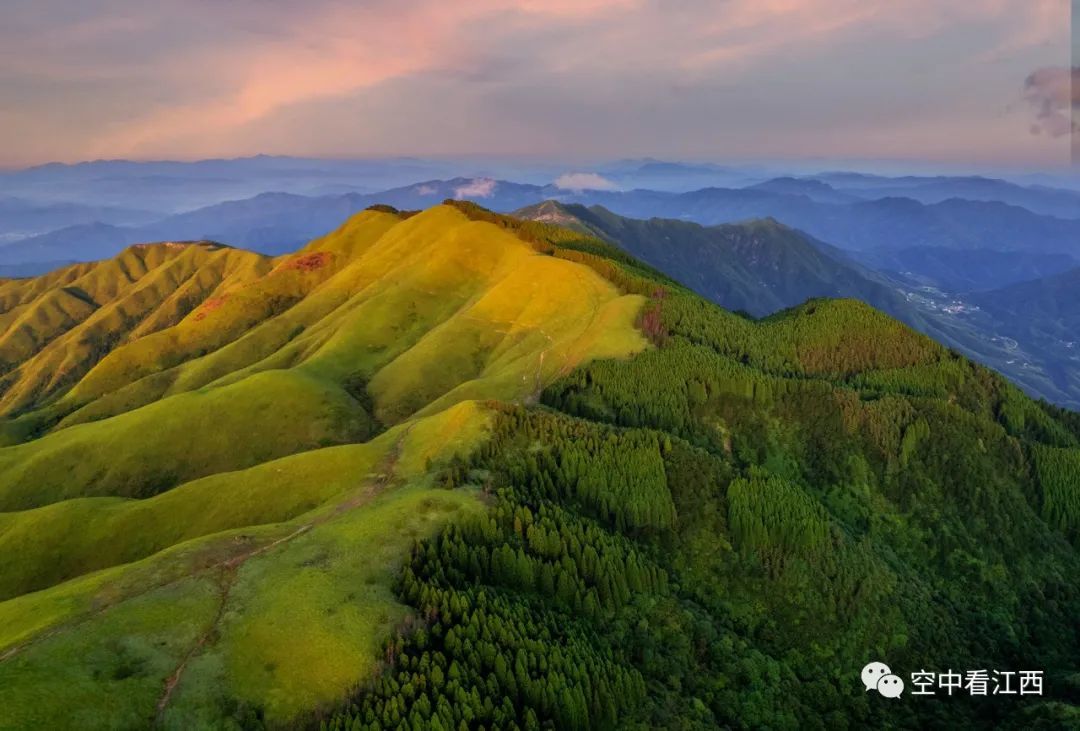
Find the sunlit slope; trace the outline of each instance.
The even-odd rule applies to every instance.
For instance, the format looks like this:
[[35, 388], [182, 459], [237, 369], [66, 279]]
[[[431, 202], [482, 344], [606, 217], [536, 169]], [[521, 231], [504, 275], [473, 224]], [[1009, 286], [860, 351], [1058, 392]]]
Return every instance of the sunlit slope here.
[[510, 231], [443, 205], [411, 217], [384, 210], [365, 211], [296, 254], [273, 259], [213, 245], [134, 247], [113, 261], [70, 268], [41, 279], [0, 283], [10, 322], [37, 322], [28, 312], [63, 308], [51, 336], [43, 325], [25, 335], [24, 356], [12, 345], [0, 429], [9, 446], [0, 449], [0, 714], [18, 727], [117, 727], [158, 722], [182, 729], [210, 724], [249, 703], [278, 723], [342, 698], [375, 668], [381, 641], [406, 615], [390, 589], [392, 577], [414, 539], [431, 535], [450, 518], [483, 509], [473, 490], [437, 491], [441, 471], [486, 440], [490, 415], [482, 401], [529, 401], [557, 377], [592, 359], [631, 355], [647, 346], [635, 324], [645, 298], [624, 293], [587, 266], [542, 254]]
[[35, 279], [0, 282], [0, 414], [12, 414], [41, 405], [79, 381], [110, 349], [176, 324], [192, 310], [223, 289], [240, 286], [261, 276], [271, 267], [270, 260], [260, 255], [213, 244], [162, 244], [130, 247], [113, 260], [72, 266]]
[[[633, 324], [643, 298], [623, 295], [588, 267], [539, 254], [510, 232], [470, 219], [451, 206], [441, 206], [391, 225], [356, 233], [366, 219], [398, 221], [391, 213], [366, 212], [338, 233], [277, 264], [263, 277], [204, 303], [176, 325], [133, 340], [114, 349], [50, 409], [61, 412], [85, 400], [44, 437], [0, 450], [0, 509], [18, 510], [85, 495], [144, 497], [206, 474], [246, 467], [304, 449], [367, 439], [373, 429], [370, 411], [384, 424], [394, 424], [416, 412], [432, 413], [463, 399], [523, 399], [535, 393], [544, 383], [587, 359], [627, 355], [645, 347]], [[332, 268], [320, 285], [310, 286], [323, 267]], [[345, 252], [353, 261], [332, 263]]]
[[[378, 418], [391, 424], [452, 391], [468, 397], [520, 398], [536, 390], [536, 380], [572, 367], [583, 358], [624, 355], [643, 347], [644, 341], [630, 327], [643, 299], [620, 296], [611, 284], [584, 267], [540, 255], [512, 234], [484, 222], [471, 221], [451, 206], [439, 206], [398, 224], [295, 307], [224, 348], [181, 369], [172, 388], [183, 389], [230, 381], [262, 369], [294, 367], [340, 383], [369, 382]], [[311, 244], [308, 250], [347, 245], [347, 234]], [[592, 323], [614, 325], [611, 340], [599, 338]]]
[[70, 499], [27, 511], [0, 513], [0, 600], [53, 585], [87, 572], [140, 559], [180, 542], [235, 527], [280, 522], [314, 509], [358, 483], [358, 476], [366, 476], [387, 453], [396, 438], [405, 435], [407, 448], [397, 457], [397, 472], [410, 479], [424, 474], [449, 445], [471, 446], [483, 436], [487, 415], [475, 402], [465, 401], [430, 418], [410, 423], [407, 431], [391, 430], [368, 442], [318, 449], [266, 462], [246, 470], [219, 473], [191, 481], [149, 499], [91, 498]]

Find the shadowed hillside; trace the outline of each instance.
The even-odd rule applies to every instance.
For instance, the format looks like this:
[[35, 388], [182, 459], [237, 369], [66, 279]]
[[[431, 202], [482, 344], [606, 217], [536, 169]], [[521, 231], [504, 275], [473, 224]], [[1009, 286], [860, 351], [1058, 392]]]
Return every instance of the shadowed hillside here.
[[723, 307], [761, 317], [817, 297], [852, 297], [914, 324], [922, 318], [892, 283], [848, 260], [845, 254], [817, 241], [770, 218], [708, 227], [686, 221], [656, 218], [641, 220], [619, 216], [600, 206], [563, 205], [553, 200], [517, 211], [518, 216], [570, 227], [608, 240]]

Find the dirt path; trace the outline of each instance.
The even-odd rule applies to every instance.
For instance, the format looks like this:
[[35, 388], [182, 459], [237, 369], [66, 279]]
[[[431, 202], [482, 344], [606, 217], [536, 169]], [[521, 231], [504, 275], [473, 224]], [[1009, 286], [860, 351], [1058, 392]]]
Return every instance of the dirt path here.
[[[536, 329], [547, 341], [547, 346], [540, 352], [532, 392], [525, 397], [524, 402], [529, 404], [538, 402], [543, 389], [543, 369], [546, 356], [548, 352], [554, 345], [554, 340], [541, 328]], [[523, 376], [523, 380], [528, 377], [527, 374]]]
[[377, 476], [355, 492], [350, 498], [289, 534], [258, 548], [231, 558], [217, 565], [220, 570], [218, 578], [219, 590], [219, 604], [214, 617], [182, 660], [165, 681], [163, 691], [156, 705], [156, 724], [160, 725], [169, 703], [189, 663], [204, 649], [211, 644], [218, 631], [226, 610], [229, 598], [240, 568], [251, 559], [269, 552], [320, 525], [334, 518], [368, 503], [392, 483], [397, 463], [400, 458], [404, 443], [412, 427], [410, 426], [398, 440], [388, 454], [380, 464]]
[[219, 589], [218, 607], [212, 620], [180, 663], [166, 680], [163, 693], [156, 706], [157, 716], [157, 724], [161, 722], [163, 713], [189, 662], [208, 644], [220, 625], [239, 569], [246, 561], [267, 552], [284, 543], [288, 542], [311, 529], [317, 523], [313, 522], [302, 526], [295, 531], [270, 543], [248, 552], [231, 558], [217, 565], [220, 572], [217, 578]]
[[368, 503], [393, 483], [398, 462], [411, 427], [408, 428], [379, 465], [376, 475], [364, 480], [351, 496], [331, 509], [326, 510], [309, 522], [298, 527], [290, 533], [265, 544], [228, 558], [101, 604], [93, 609], [12, 646], [0, 654], [0, 663], [16, 656], [28, 648], [81, 626], [121, 603], [136, 598], [186, 579], [216, 571], [219, 597], [217, 610], [209, 623], [175, 669], [166, 678], [161, 695], [156, 704], [156, 720], [159, 724], [189, 663], [206, 647], [211, 644], [225, 614], [230, 594], [240, 568], [248, 561], [291, 541], [323, 523]]

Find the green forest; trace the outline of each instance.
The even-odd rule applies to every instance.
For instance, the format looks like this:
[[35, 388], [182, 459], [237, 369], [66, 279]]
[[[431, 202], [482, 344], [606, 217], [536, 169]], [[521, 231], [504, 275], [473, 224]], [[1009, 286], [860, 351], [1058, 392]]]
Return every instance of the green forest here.
[[[545, 388], [537, 405], [500, 407], [496, 436], [469, 459], [446, 470], [444, 486], [482, 485], [490, 511], [416, 545], [395, 589], [417, 616], [385, 644], [386, 671], [349, 702], [320, 721], [319, 729], [867, 728], [1067, 728], [1080, 726], [1080, 559], [1080, 425], [1074, 415], [1028, 399], [1003, 379], [856, 301], [814, 301], [758, 322], [722, 310], [595, 240], [548, 240], [530, 223], [523, 233], [547, 253], [587, 264], [625, 290], [650, 296], [639, 323], [656, 347], [632, 359], [598, 361], [577, 369]], [[906, 674], [923, 668], [1044, 668], [1047, 696], [1036, 699], [975, 698], [887, 699], [864, 691], [857, 672], [878, 657]]]

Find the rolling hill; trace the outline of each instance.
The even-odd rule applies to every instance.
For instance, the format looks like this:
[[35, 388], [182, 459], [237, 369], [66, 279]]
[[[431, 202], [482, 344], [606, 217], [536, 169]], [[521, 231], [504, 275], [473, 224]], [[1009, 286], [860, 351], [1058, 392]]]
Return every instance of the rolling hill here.
[[[724, 310], [587, 231], [505, 216], [453, 199], [415, 214], [377, 205], [292, 254], [274, 258], [205, 241], [131, 247], [114, 259], [66, 267], [40, 278], [0, 282], [0, 719], [14, 728], [628, 728], [948, 726], [1055, 727], [1077, 719], [1080, 591], [1080, 418], [1029, 399], [1006, 381], [859, 301], [815, 299], [756, 322]], [[892, 701], [867, 695], [857, 672], [872, 656], [901, 672], [956, 667], [1045, 670], [1046, 695], [1017, 702], [962, 697], [943, 702]]]

